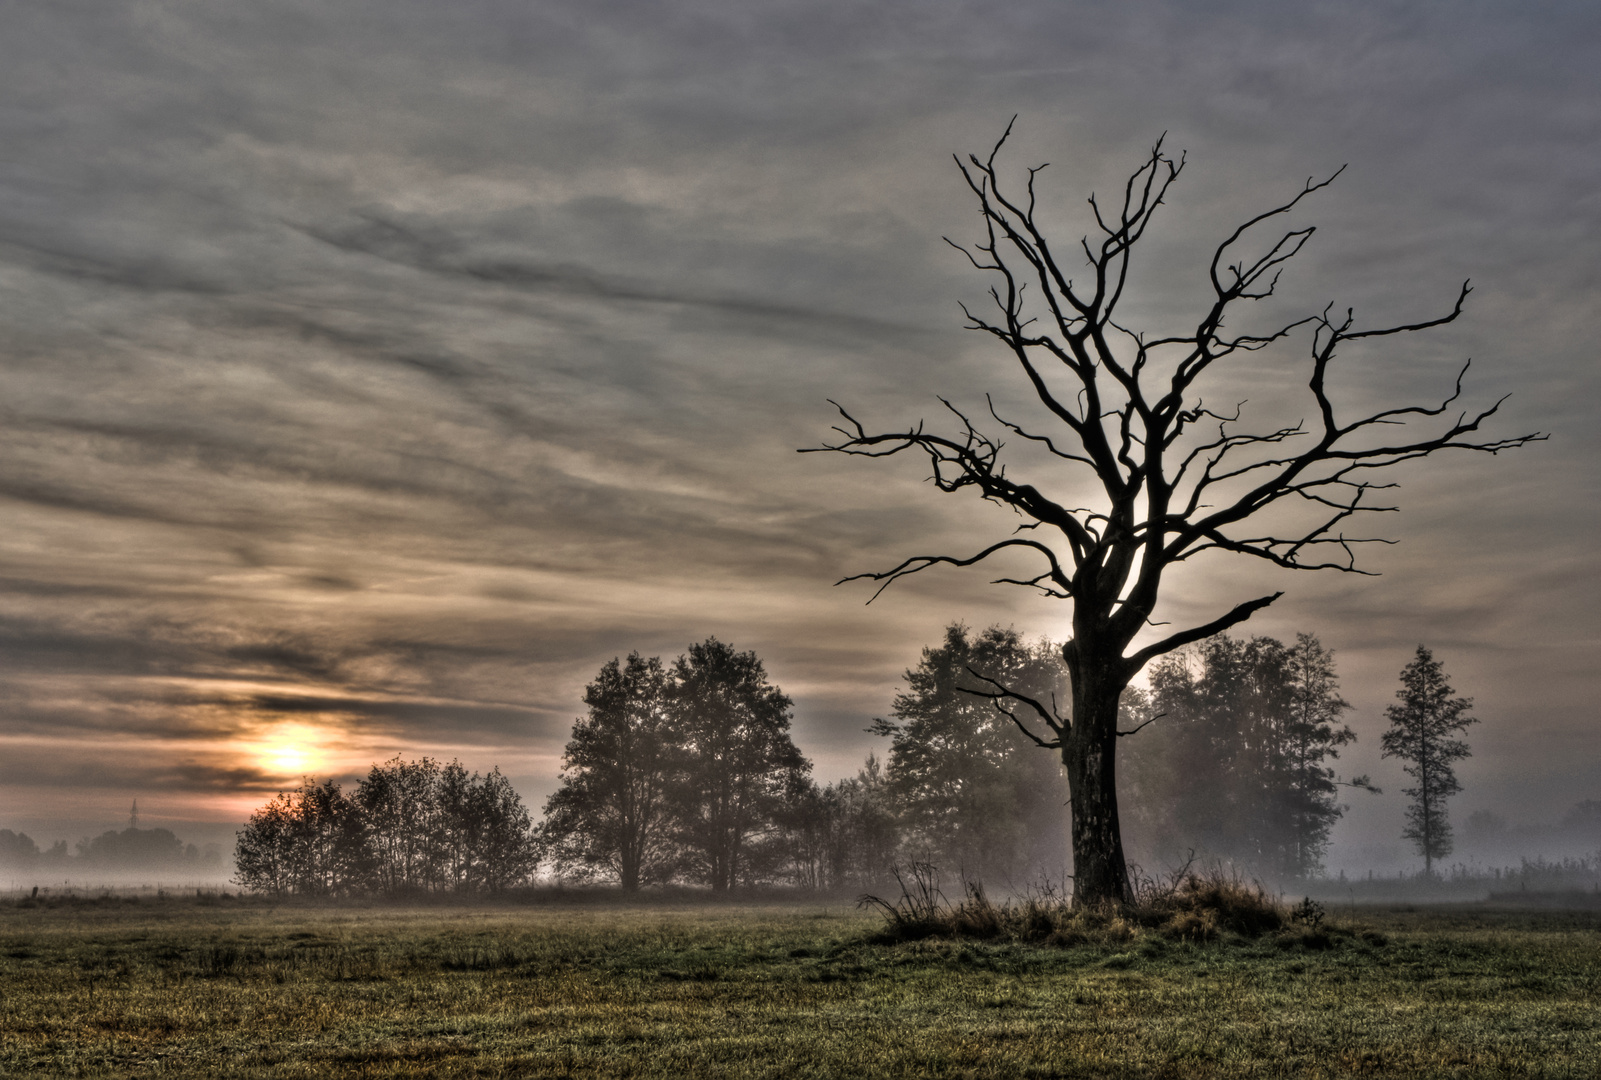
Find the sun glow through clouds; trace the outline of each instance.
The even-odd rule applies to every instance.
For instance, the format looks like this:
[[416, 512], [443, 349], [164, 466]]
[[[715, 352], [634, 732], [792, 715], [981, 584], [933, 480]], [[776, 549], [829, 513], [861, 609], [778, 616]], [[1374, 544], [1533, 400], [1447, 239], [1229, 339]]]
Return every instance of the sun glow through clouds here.
[[283, 778], [296, 778], [316, 773], [327, 761], [320, 744], [324, 733], [309, 725], [296, 723], [275, 727], [263, 739], [252, 746], [251, 750], [258, 766], [265, 771]]

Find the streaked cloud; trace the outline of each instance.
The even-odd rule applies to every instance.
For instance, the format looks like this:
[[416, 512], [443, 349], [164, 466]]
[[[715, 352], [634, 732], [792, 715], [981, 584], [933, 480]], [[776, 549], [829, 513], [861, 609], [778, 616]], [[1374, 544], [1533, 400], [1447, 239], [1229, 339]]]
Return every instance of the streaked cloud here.
[[[1253, 629], [1283, 636], [1310, 629], [1341, 653], [1365, 767], [1395, 674], [1419, 639], [1432, 644], [1485, 717], [1462, 805], [1540, 821], [1595, 793], [1601, 755], [1588, 741], [1597, 676], [1598, 379], [1590, 333], [1598, 278], [1597, 17], [1582, 5], [841, 4], [394, 2], [104, 5], [65, 1], [9, 11], [1, 40], [0, 293], [7, 330], [0, 353], [0, 821], [118, 821], [129, 798], [180, 817], [245, 804], [284, 779], [254, 750], [276, 729], [323, 733], [323, 768], [348, 771], [397, 751], [505, 765], [532, 798], [548, 789], [585, 681], [614, 654], [673, 654], [711, 633], [759, 651], [798, 704], [798, 738], [827, 777], [854, 769], [902, 671], [951, 618], [1061, 636], [1065, 612], [970, 574], [927, 575], [862, 608], [866, 594], [831, 582], [919, 550], [967, 550], [1011, 526], [988, 507], [937, 497], [918, 466], [798, 456], [834, 422], [829, 397], [883, 423], [942, 422], [936, 393], [978, 412], [987, 390], [1008, 415], [1029, 416], [1022, 389], [961, 323], [956, 301], [980, 299], [984, 285], [940, 239], [969, 237], [975, 220], [948, 154], [986, 148], [1017, 112], [1016, 166], [1050, 160], [1040, 192], [1065, 243], [1085, 228], [1083, 195], [1117, 185], [1161, 132], [1191, 160], [1137, 279], [1130, 316], [1160, 326], [1196, 298], [1198, 260], [1231, 224], [1315, 175], [1351, 168], [1304, 216], [1320, 233], [1282, 287], [1287, 310], [1351, 305], [1374, 322], [1435, 312], [1469, 276], [1477, 291], [1458, 325], [1342, 360], [1345, 401], [1436, 396], [1470, 354], [1473, 401], [1513, 391], [1500, 430], [1552, 429], [1552, 442], [1501, 459], [1449, 459], [1408, 470], [1386, 533], [1404, 542], [1369, 556], [1378, 581], [1265, 574], [1261, 567], [1208, 562], [1175, 584], [1165, 617], [1192, 620], [1253, 589], [1291, 590]], [[1208, 393], [1293, 415], [1303, 353], [1292, 349], [1242, 367]], [[1353, 828], [1386, 833], [1392, 808], [1358, 812]]]

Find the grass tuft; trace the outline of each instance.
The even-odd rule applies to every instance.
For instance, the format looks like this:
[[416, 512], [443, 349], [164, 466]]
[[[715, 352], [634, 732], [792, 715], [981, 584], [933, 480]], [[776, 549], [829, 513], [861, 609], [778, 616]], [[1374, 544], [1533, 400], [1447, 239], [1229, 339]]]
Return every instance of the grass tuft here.
[[1003, 941], [1061, 947], [1091, 944], [1119, 946], [1152, 934], [1173, 941], [1203, 943], [1228, 935], [1249, 940], [1303, 925], [1293, 936], [1311, 949], [1316, 941], [1332, 941], [1319, 913], [1316, 922], [1302, 924], [1258, 883], [1248, 883], [1219, 869], [1197, 870], [1188, 865], [1163, 880], [1140, 879], [1133, 904], [1075, 905], [1070, 897], [1046, 882], [1022, 896], [996, 903], [988, 897], [981, 883], [964, 880], [962, 899], [953, 903], [943, 894], [937, 869], [925, 862], [894, 870], [902, 895], [893, 901], [865, 894], [858, 906], [879, 911], [886, 921], [871, 940], [883, 944], [941, 938]]

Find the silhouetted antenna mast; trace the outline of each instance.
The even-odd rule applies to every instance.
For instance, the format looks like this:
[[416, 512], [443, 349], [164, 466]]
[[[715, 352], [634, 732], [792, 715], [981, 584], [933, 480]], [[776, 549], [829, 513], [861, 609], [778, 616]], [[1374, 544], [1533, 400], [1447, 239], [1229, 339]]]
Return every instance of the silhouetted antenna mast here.
[[137, 799], [135, 798], [132, 803], [129, 818], [129, 829], [137, 829], [139, 818], [137, 806]]

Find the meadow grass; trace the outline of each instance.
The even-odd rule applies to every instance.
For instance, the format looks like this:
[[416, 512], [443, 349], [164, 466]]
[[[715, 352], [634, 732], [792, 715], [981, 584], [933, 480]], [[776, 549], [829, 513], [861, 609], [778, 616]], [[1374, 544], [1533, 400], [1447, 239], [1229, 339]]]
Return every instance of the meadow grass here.
[[1330, 918], [1349, 932], [1314, 940], [1303, 933], [1186, 943], [1145, 932], [1122, 942], [1057, 947], [935, 939], [879, 944], [882, 919], [842, 904], [627, 908], [570, 906], [428, 908], [212, 905], [173, 900], [0, 907], [0, 1076], [439, 1077], [1601, 1077], [1601, 914], [1473, 910], [1351, 910]]

